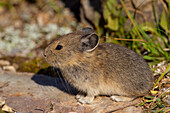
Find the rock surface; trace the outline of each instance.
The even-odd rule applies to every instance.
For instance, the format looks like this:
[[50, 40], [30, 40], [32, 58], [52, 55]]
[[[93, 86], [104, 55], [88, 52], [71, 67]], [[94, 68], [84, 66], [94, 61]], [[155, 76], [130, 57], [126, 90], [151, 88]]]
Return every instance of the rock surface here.
[[55, 78], [43, 75], [40, 75], [28, 73], [18, 73], [4, 72], [0, 72], [0, 97], [6, 98], [5, 99], [5, 104], [16, 110], [17, 112], [28, 113], [45, 113], [49, 112], [54, 113], [60, 113], [58, 112], [65, 113], [73, 112], [76, 113], [104, 113], [106, 112], [111, 113], [111, 112], [118, 113], [141, 113], [142, 109], [140, 107], [136, 107], [134, 106], [138, 103], [140, 99], [137, 99], [132, 102], [117, 102], [111, 101], [109, 97], [103, 96], [98, 96], [91, 104], [85, 105], [78, 103], [74, 97], [77, 92], [74, 88], [73, 88], [61, 78]]

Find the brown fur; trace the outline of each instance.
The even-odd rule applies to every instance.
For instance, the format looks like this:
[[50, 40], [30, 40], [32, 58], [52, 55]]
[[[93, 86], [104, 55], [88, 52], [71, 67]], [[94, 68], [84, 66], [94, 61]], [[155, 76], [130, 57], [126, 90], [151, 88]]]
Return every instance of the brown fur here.
[[[61, 69], [62, 74], [65, 79], [72, 85], [80, 91], [85, 93], [89, 96], [106, 95], [117, 95], [131, 97], [143, 96], [143, 95], [147, 94], [152, 87], [153, 83], [153, 76], [151, 71], [148, 65], [141, 56], [132, 51], [127, 48], [111, 43], [98, 44], [97, 35], [93, 33], [89, 28], [82, 30], [76, 32], [65, 35], [58, 38], [46, 48], [44, 54], [47, 61], [51, 65]], [[83, 47], [82, 43], [87, 41], [92, 41], [92, 44], [96, 44], [94, 48], [93, 45]], [[63, 48], [60, 50], [56, 50], [57, 45], [62, 45]], [[88, 40], [88, 37], [92, 37], [92, 40]]]

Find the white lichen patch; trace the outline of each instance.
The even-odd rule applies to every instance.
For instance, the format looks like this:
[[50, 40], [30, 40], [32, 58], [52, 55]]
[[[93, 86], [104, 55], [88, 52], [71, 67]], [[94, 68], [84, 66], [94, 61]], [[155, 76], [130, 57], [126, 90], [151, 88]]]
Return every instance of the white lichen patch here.
[[8, 54], [13, 53], [25, 51], [29, 52], [31, 50], [37, 47], [37, 44], [41, 42], [42, 40], [40, 39], [45, 38], [46, 40], [50, 40], [53, 37], [57, 35], [63, 35], [72, 32], [72, 30], [70, 28], [66, 27], [59, 27], [58, 25], [50, 23], [43, 27], [41, 27], [36, 24], [25, 24], [23, 28], [23, 30], [14, 28], [13, 26], [6, 28], [1, 32], [0, 33], [0, 52], [3, 53], [5, 53], [4, 52]]

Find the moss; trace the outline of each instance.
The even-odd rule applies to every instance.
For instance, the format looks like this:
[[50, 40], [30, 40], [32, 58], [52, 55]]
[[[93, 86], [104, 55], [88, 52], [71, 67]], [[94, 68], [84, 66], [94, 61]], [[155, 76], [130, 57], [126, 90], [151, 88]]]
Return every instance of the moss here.
[[19, 66], [19, 71], [24, 71], [29, 72], [38, 73], [40, 69], [44, 68], [48, 68], [49, 65], [48, 64], [44, 59], [45, 58], [40, 59], [38, 58], [34, 58], [36, 59], [29, 60], [21, 64], [20, 68]]
[[18, 68], [17, 66], [17, 71], [20, 72], [27, 72], [38, 73], [41, 69], [45, 69], [49, 67], [49, 65], [45, 60], [44, 58], [33, 58], [33, 59], [17, 56], [12, 56], [14, 57], [9, 56], [6, 56], [1, 58], [1, 59], [7, 60], [13, 65], [17, 64]]
[[[34, 58], [32, 59], [24, 57], [18, 56], [12, 56], [14, 57], [8, 56], [7, 56], [0, 58], [0, 59], [7, 60], [11, 63], [12, 66], [13, 64], [16, 68], [17, 67], [17, 71], [20, 72], [29, 72], [38, 74], [42, 74], [50, 76], [56, 77], [60, 76], [61, 78], [61, 73], [59, 69], [51, 67], [45, 60], [44, 58]], [[17, 66], [16, 66], [15, 65], [17, 64]]]

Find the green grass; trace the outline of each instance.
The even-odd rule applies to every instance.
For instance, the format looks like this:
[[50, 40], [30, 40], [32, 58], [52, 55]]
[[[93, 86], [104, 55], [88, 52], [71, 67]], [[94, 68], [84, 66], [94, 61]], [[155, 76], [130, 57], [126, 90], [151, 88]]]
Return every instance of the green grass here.
[[[156, 19], [156, 24], [149, 22], [151, 23], [146, 22], [139, 25], [135, 20], [135, 19], [129, 11], [122, 0], [120, 0], [121, 4], [122, 7], [118, 9], [116, 6], [111, 9], [109, 8], [114, 5], [110, 5], [116, 2], [115, 0], [109, 0], [105, 3], [104, 10], [104, 15], [106, 23], [105, 27], [106, 31], [109, 31], [104, 35], [109, 38], [107, 38], [106, 42], [111, 42], [116, 43], [127, 46], [131, 49], [142, 55], [142, 53], [141, 48], [144, 47], [144, 50], [148, 53], [142, 57], [144, 57], [144, 59], [149, 60], [149, 61], [158, 63], [164, 60], [168, 62], [170, 61], [170, 44], [168, 44], [167, 38], [170, 37], [169, 34], [170, 32], [167, 27], [168, 27], [168, 16], [164, 16], [168, 14], [165, 14], [165, 10], [163, 10], [162, 15], [159, 22], [159, 19], [157, 15], [156, 9], [154, 6], [154, 12]], [[127, 32], [126, 28], [124, 27], [126, 19], [130, 19], [131, 25], [129, 25], [131, 29]], [[122, 11], [126, 12], [127, 18], [123, 15]], [[112, 34], [114, 32], [115, 36], [110, 36], [111, 32]], [[100, 30], [98, 26], [97, 25], [98, 30]], [[103, 28], [101, 28], [101, 31], [103, 31]], [[148, 36], [152, 34], [152, 37]], [[169, 51], [164, 51], [167, 50]]]

